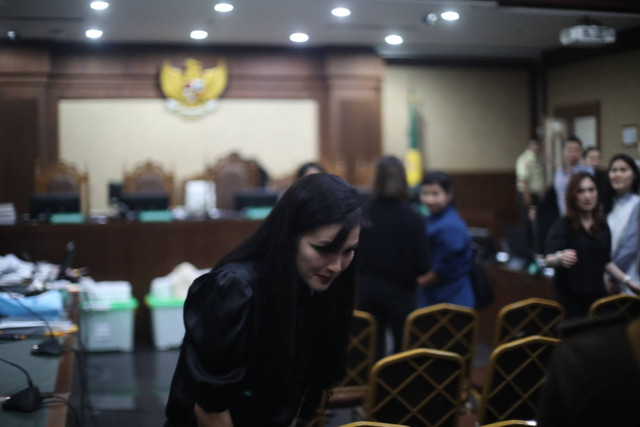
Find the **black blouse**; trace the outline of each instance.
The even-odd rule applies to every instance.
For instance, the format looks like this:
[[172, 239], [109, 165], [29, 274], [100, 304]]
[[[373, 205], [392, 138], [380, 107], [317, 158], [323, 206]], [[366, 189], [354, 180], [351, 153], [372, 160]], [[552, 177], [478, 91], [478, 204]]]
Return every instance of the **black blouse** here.
[[576, 250], [578, 260], [575, 265], [570, 268], [565, 268], [560, 266], [555, 268], [554, 285], [565, 290], [576, 294], [598, 296], [604, 296], [606, 292], [603, 279], [606, 264], [611, 261], [610, 255], [611, 249], [611, 235], [606, 221], [602, 224], [599, 232], [595, 235], [590, 234], [582, 227], [577, 232], [571, 228], [569, 221], [565, 218], [560, 218], [554, 224], [548, 234], [545, 248], [549, 254], [566, 249], [572, 249]]
[[[282, 396], [281, 407], [270, 407], [269, 414], [259, 413], [260, 399], [256, 379], [259, 375], [254, 366], [256, 337], [260, 329], [259, 319], [255, 316], [258, 293], [258, 274], [254, 264], [246, 262], [225, 265], [196, 279], [190, 288], [184, 307], [184, 321], [186, 331], [179, 358], [172, 382], [166, 413], [168, 426], [197, 426], [194, 410], [195, 401], [207, 412], [222, 412], [229, 409], [235, 427], [250, 426], [288, 426], [296, 416], [303, 391], [303, 374], [297, 375], [298, 383], [291, 386], [289, 396]], [[292, 361], [292, 368], [301, 371], [300, 361]]]

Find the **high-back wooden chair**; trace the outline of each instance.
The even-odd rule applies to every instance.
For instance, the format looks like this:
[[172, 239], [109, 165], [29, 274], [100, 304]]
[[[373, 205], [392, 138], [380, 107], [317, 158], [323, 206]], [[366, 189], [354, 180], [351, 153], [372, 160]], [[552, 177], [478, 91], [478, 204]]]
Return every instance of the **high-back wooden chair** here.
[[479, 425], [514, 419], [525, 420], [536, 419], [537, 413], [538, 395], [543, 383], [547, 370], [547, 362], [554, 347], [559, 343], [558, 339], [540, 336], [531, 336], [500, 345], [492, 353], [489, 364], [478, 413], [478, 421]]
[[131, 172], [125, 172], [123, 180], [123, 194], [166, 193], [169, 197], [169, 202], [170, 206], [175, 203], [174, 196], [174, 174], [166, 170], [159, 164], [149, 160], [134, 168]]
[[500, 311], [498, 315], [494, 337], [494, 348], [507, 342], [522, 338], [528, 336], [537, 335], [555, 338], [559, 338], [558, 326], [564, 321], [564, 309], [558, 302], [539, 298], [531, 298], [506, 305]]
[[60, 160], [47, 166], [41, 166], [37, 161], [35, 171], [35, 194], [60, 193], [79, 194], [81, 206], [81, 211], [88, 215], [90, 205], [89, 194], [89, 180], [87, 172], [82, 173], [71, 163]]
[[631, 319], [638, 317], [640, 317], [640, 297], [636, 296], [619, 294], [601, 298], [594, 302], [591, 306], [589, 312], [590, 316], [602, 316], [622, 314]]
[[371, 374], [369, 390], [367, 394], [366, 417], [368, 421], [392, 423], [410, 425], [450, 427], [457, 427], [463, 376], [463, 360], [459, 355], [451, 352], [429, 349], [414, 349], [381, 359], [374, 366]]
[[237, 153], [232, 153], [228, 156], [221, 159], [213, 166], [207, 168], [206, 174], [215, 182], [216, 188], [216, 204], [217, 208], [230, 210], [234, 209], [234, 201], [236, 193], [241, 190], [255, 188], [259, 187], [260, 180], [259, 169], [256, 163], [242, 159]]

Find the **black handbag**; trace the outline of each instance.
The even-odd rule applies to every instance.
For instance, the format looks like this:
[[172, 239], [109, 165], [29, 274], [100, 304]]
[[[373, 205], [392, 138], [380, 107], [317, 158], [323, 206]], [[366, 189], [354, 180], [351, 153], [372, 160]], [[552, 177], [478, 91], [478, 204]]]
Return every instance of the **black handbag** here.
[[473, 263], [470, 272], [470, 276], [475, 299], [475, 309], [481, 309], [486, 307], [493, 303], [494, 299], [494, 293], [482, 261], [481, 257], [479, 257], [476, 248], [473, 248]]

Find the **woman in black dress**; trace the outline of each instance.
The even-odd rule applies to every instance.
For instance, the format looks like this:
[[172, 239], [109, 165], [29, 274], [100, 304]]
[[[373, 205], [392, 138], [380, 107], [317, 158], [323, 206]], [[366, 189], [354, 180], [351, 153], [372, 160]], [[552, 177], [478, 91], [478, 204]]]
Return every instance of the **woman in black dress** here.
[[558, 301], [564, 306], [566, 319], [587, 316], [591, 303], [615, 290], [605, 288], [604, 275], [605, 270], [615, 279], [632, 287], [639, 286], [613, 263], [610, 258], [611, 234], [598, 202], [597, 186], [593, 176], [587, 173], [579, 173], [572, 176], [567, 186], [566, 197], [567, 212], [563, 218], [558, 219], [549, 232], [545, 248], [547, 249], [546, 264], [555, 268], [554, 282]]
[[326, 174], [315, 174], [296, 181], [278, 202], [271, 213], [255, 233], [191, 285], [184, 309], [185, 334], [166, 409], [167, 426], [289, 426], [297, 418], [308, 416], [316, 409], [323, 392], [342, 378], [349, 325], [353, 310], [355, 275], [353, 260], [363, 214], [360, 197], [356, 190], [338, 177]]

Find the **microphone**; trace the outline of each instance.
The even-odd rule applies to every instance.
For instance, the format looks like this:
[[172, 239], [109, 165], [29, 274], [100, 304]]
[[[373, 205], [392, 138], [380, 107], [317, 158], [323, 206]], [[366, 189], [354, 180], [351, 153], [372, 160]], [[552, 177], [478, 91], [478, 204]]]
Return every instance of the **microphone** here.
[[67, 275], [66, 270], [71, 267], [71, 263], [73, 259], [75, 249], [75, 245], [73, 241], [69, 241], [66, 245], [62, 265], [61, 263], [60, 269], [58, 273], [57, 280], [70, 279]]
[[42, 401], [39, 389], [34, 385], [30, 376], [26, 370], [20, 366], [12, 362], [2, 358], [0, 360], [21, 370], [26, 375], [28, 383], [28, 387], [9, 396], [2, 404], [2, 408], [6, 410], [22, 412], [33, 412], [39, 409], [42, 405]]
[[54, 332], [49, 323], [45, 318], [24, 304], [17, 298], [9, 294], [9, 296], [24, 308], [44, 323], [49, 333], [50, 337], [38, 344], [34, 345], [31, 352], [33, 355], [37, 355], [58, 356], [62, 354], [62, 347], [59, 341], [54, 337]]

